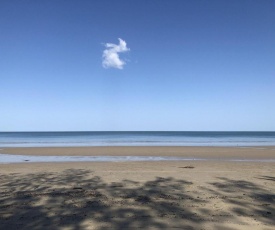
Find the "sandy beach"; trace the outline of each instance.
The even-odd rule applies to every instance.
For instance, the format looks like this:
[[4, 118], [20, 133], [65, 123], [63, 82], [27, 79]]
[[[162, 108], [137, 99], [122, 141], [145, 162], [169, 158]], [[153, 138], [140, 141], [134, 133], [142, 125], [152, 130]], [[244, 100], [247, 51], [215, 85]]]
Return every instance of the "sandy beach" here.
[[242, 148], [224, 147], [83, 147], [37, 148], [4, 148], [0, 149], [0, 154], [12, 154], [50, 156], [171, 156], [202, 158], [210, 159], [205, 161], [112, 162], [34, 163], [0, 164], [0, 229], [131, 229], [273, 229], [275, 224], [275, 162], [227, 161], [231, 159], [275, 159], [275, 146]]

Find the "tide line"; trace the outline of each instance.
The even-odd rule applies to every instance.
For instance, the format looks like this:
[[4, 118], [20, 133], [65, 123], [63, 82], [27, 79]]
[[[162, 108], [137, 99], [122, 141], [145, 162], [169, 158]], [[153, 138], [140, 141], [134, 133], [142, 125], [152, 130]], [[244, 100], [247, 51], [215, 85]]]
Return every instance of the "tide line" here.
[[275, 162], [275, 159], [240, 159], [236, 158], [232, 159], [218, 158], [192, 158], [180, 157], [158, 156], [36, 156], [20, 155], [0, 154], [0, 164], [16, 163], [47, 162], [127, 162], [150, 161], [223, 161], [246, 162]]

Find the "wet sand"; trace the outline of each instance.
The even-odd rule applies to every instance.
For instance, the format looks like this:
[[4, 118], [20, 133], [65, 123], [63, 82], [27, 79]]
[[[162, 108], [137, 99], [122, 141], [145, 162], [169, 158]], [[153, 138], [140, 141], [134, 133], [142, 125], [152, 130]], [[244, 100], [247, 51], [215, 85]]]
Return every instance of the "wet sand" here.
[[0, 229], [127, 229], [269, 229], [273, 229], [275, 224], [275, 162], [231, 162], [226, 160], [232, 158], [261, 159], [275, 159], [275, 147], [227, 148], [215, 147], [75, 147], [69, 148], [2, 148], [1, 153], [10, 154], [39, 155], [96, 156], [100, 155], [119, 156], [169, 156], [215, 158], [226, 159], [218, 161], [187, 161], [143, 162], [102, 162], [34, 163], [6, 164], [0, 166]]
[[12, 148], [1, 148], [0, 153], [5, 154], [17, 154], [21, 155], [44, 156], [172, 156], [183, 157], [206, 158], [238, 158], [261, 159], [275, 159], [275, 146], [253, 147], [154, 147], [156, 146], [148, 147], [126, 147], [121, 147], [46, 147]]

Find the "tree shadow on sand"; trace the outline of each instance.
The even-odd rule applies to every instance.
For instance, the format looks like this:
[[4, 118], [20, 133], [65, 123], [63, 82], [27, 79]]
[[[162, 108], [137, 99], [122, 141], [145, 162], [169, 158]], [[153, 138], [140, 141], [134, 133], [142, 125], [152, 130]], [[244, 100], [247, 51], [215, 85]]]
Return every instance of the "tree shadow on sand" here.
[[160, 229], [165, 229], [168, 225], [159, 217], [170, 216], [178, 216], [188, 218], [196, 215], [190, 211], [177, 205], [178, 200], [187, 199], [197, 202], [194, 198], [185, 194], [183, 189], [192, 183], [182, 180], [175, 180], [172, 178], [160, 178], [141, 184], [135, 181], [125, 180], [120, 183], [105, 183], [101, 178], [92, 175], [92, 171], [71, 169], [67, 170], [60, 174], [51, 173], [47, 173], [20, 175], [16, 174], [0, 176], [1, 185], [0, 214], [0, 229], [40, 229], [44, 228], [53, 229], [59, 229], [66, 227], [73, 229], [82, 229], [90, 225], [96, 224], [98, 229], [119, 229], [143, 228], [154, 227]]
[[259, 179], [271, 181], [275, 182], [275, 177], [269, 176], [262, 176], [257, 178], [259, 178]]
[[[239, 180], [231, 179], [223, 177], [218, 177], [218, 182], [210, 183], [208, 184], [212, 185], [212, 189], [208, 189], [204, 188], [214, 195], [214, 197], [219, 198], [223, 203], [228, 204], [230, 208], [227, 211], [227, 215], [232, 215], [242, 217], [249, 217], [255, 220], [259, 223], [263, 225], [268, 225], [275, 226], [275, 195], [274, 191], [268, 190], [257, 184], [250, 181], [243, 180]], [[270, 180], [270, 177], [266, 176], [261, 177], [257, 178], [262, 179]]]
[[[76, 230], [88, 228], [101, 230], [106, 229], [167, 229], [175, 228], [188, 229], [194, 229], [190, 226], [203, 226], [206, 221], [212, 220], [216, 213], [208, 205], [210, 197], [200, 197], [189, 189], [194, 185], [187, 180], [177, 180], [170, 177], [164, 178], [158, 177], [153, 180], [142, 183], [136, 181], [124, 180], [119, 183], [105, 183], [102, 178], [94, 175], [92, 171], [77, 169], [72, 169], [57, 173], [18, 174], [0, 175], [0, 229], [50, 229], [54, 230], [67, 228]], [[255, 184], [245, 181], [234, 181], [227, 178], [219, 178], [219, 182], [210, 184], [210, 188], [200, 187], [200, 191], [205, 191], [213, 197], [218, 197], [224, 201], [234, 204], [231, 210], [231, 218], [250, 213], [260, 216], [259, 221], [264, 224], [274, 224], [274, 201], [274, 196]], [[264, 206], [256, 206], [246, 199], [240, 198], [233, 195], [237, 191], [246, 194], [249, 199], [257, 199], [256, 203], [271, 204]]]

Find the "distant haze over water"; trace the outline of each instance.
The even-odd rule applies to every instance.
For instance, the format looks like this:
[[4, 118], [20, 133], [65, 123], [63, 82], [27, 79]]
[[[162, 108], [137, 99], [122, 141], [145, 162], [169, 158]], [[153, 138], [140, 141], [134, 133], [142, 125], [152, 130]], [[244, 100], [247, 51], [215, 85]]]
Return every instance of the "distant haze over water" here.
[[126, 131], [127, 132], [0, 132], [0, 147], [30, 147], [79, 146], [270, 146], [275, 145], [275, 132], [175, 132], [157, 131], [153, 132], [149, 131], [130, 132]]

